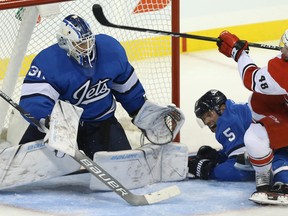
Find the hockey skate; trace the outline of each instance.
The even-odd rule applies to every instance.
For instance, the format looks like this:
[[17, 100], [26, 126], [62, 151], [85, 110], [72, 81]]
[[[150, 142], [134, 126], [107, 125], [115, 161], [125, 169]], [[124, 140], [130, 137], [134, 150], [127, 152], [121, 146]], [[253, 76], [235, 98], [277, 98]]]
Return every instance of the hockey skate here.
[[273, 187], [270, 186], [271, 176], [270, 171], [266, 173], [256, 173], [256, 189], [257, 191], [253, 193], [249, 199], [250, 200], [258, 204], [265, 205], [288, 205], [288, 185], [284, 184], [280, 182], [276, 182], [273, 186]]

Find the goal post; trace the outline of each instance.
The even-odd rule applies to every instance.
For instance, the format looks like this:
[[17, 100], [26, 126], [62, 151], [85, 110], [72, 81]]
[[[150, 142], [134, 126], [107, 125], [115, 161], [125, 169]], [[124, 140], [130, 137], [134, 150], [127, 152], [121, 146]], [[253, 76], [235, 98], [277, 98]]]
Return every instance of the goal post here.
[[[1, 40], [0, 51], [0, 89], [17, 102], [19, 101], [22, 82], [33, 58], [43, 49], [57, 42], [55, 35], [62, 19], [70, 14], [76, 14], [87, 20], [95, 34], [103, 33], [113, 36], [124, 46], [129, 60], [133, 66], [146, 91], [148, 99], [161, 105], [165, 105], [173, 103], [180, 107], [179, 76], [179, 38], [172, 38], [168, 36], [163, 36], [110, 28], [100, 25], [95, 19], [92, 12], [92, 7], [95, 3], [101, 5], [108, 19], [115, 23], [138, 27], [144, 27], [169, 31], [179, 31], [179, 0], [80, 0], [73, 1], [63, 0], [15, 0], [0, 1]], [[39, 8], [27, 23], [28, 27], [20, 27], [25, 25], [25, 17], [17, 17], [22, 9], [27, 13], [39, 4], [56, 3], [59, 7], [59, 14], [47, 17], [39, 15]], [[2, 131], [9, 130], [13, 135], [13, 129], [8, 126], [13, 120], [13, 109], [11, 108], [3, 114], [8, 105], [0, 99], [0, 124]], [[119, 119], [123, 119], [124, 128], [128, 130], [125, 122], [131, 120], [119, 104], [116, 115]], [[18, 52], [22, 51], [23, 53], [15, 55], [14, 50]], [[20, 31], [24, 30], [28, 32], [24, 34]], [[18, 36], [21, 40], [17, 41]]]
[[[16, 35], [16, 39], [13, 43], [12, 51], [10, 56], [6, 57], [10, 59], [6, 70], [4, 80], [3, 78], [2, 91], [5, 92], [9, 96], [11, 96], [13, 92], [14, 88], [12, 88], [16, 85], [18, 74], [20, 70], [22, 62], [25, 56], [26, 50], [36, 22], [38, 15], [38, 11], [36, 7], [31, 7], [24, 12], [22, 22]], [[5, 118], [8, 112], [9, 104], [3, 100], [0, 100], [0, 105], [1, 109], [0, 116], [1, 121], [0, 124], [0, 130], [2, 131], [4, 124]], [[5, 45], [0, 45], [3, 46]]]
[[73, 1], [71, 0], [1, 0], [0, 3], [0, 10], [10, 9], [22, 7], [26, 7], [39, 5], [46, 4], [54, 3], [68, 1]]

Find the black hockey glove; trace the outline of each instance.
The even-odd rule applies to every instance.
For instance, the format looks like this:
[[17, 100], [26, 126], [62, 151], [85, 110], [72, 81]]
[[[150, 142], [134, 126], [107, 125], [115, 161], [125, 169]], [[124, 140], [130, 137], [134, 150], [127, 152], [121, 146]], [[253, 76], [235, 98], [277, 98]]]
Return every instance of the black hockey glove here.
[[208, 180], [211, 170], [217, 165], [209, 159], [201, 159], [197, 156], [190, 156], [192, 157], [188, 157], [188, 163], [189, 173], [193, 174], [196, 177], [194, 178], [199, 178], [204, 180]]
[[196, 155], [197, 156], [192, 156], [188, 158], [188, 161], [189, 173], [193, 174], [196, 178], [204, 179], [205, 180], [209, 179], [209, 175], [211, 171], [216, 165], [218, 163], [218, 159], [219, 155], [216, 149], [206, 145], [200, 147]]
[[218, 154], [217, 150], [209, 146], [205, 145], [200, 147], [197, 153], [197, 157], [201, 159], [207, 159], [211, 160], [211, 161], [216, 163], [218, 162], [218, 158], [219, 154]]

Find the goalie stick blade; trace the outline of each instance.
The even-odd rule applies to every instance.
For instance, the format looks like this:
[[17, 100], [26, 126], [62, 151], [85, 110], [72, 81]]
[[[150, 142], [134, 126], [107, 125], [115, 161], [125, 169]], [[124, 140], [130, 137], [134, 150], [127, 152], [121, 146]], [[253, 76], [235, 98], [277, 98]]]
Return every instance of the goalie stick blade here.
[[180, 190], [177, 186], [173, 186], [168, 188], [163, 189], [159, 191], [148, 194], [142, 195], [137, 195], [132, 193], [113, 177], [95, 162], [78, 150], [75, 150], [75, 156], [69, 155], [73, 158], [92, 174], [108, 187], [110, 188], [117, 194], [127, 202], [132, 205], [136, 206], [147, 205], [163, 201], [173, 197], [180, 194]]
[[[203, 36], [188, 34], [183, 33], [171, 32], [159, 30], [144, 28], [135, 27], [129, 26], [117, 25], [112, 23], [108, 21], [103, 12], [103, 11], [102, 7], [98, 4], [94, 4], [92, 8], [93, 14], [94, 16], [100, 24], [106, 26], [121, 29], [136, 31], [143, 32], [151, 33], [175, 37], [180, 37], [207, 41], [216, 42], [220, 41], [220, 39], [218, 38]], [[260, 44], [248, 42], [248, 45], [251, 47], [261, 48], [265, 49], [276, 50], [280, 50], [280, 48], [281, 47], [272, 45]]]
[[288, 198], [287, 194], [282, 194], [270, 192], [267, 193], [263, 192], [257, 192], [253, 193], [249, 199], [249, 200], [261, 205], [288, 205]]
[[151, 204], [163, 201], [181, 194], [181, 192], [179, 188], [175, 185], [167, 188], [165, 188], [157, 192], [154, 192], [150, 194], [144, 195], [149, 205], [150, 204]]

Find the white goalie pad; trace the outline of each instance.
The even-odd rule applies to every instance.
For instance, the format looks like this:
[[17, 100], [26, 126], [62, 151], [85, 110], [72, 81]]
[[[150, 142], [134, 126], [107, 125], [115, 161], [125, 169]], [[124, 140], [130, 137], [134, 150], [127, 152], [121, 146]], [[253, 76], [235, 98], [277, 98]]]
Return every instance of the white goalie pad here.
[[162, 166], [161, 175], [162, 173], [161, 180], [162, 182], [183, 180], [187, 177], [188, 171], [188, 148], [186, 145], [179, 143], [172, 143], [164, 146], [163, 145], [164, 148], [162, 154]]
[[54, 151], [46, 147], [42, 139], [38, 141], [32, 142], [21, 145], [14, 146], [0, 150], [0, 189], [3, 189], [23, 185], [42, 180], [64, 175], [78, 170], [80, 169], [80, 165], [76, 162], [69, 156], [65, 155], [61, 158], [57, 157]]
[[80, 117], [83, 111], [83, 109], [66, 102], [58, 100], [55, 105], [52, 111], [50, 119], [50, 126], [49, 131], [46, 135], [45, 140], [48, 139], [47, 144], [51, 147], [69, 155], [74, 156], [75, 154], [75, 149], [78, 149], [77, 141], [77, 137], [79, 122]]
[[[51, 113], [50, 127], [44, 139], [38, 141], [15, 146], [8, 148], [2, 150], [0, 154], [0, 179], [1, 177], [0, 189], [31, 183], [37, 181], [64, 175], [76, 171], [80, 169], [80, 165], [72, 158], [68, 155], [74, 155], [75, 151], [78, 147], [76, 142], [79, 122], [80, 115], [82, 114], [83, 109], [77, 107], [62, 101], [57, 101]], [[60, 151], [66, 154], [59, 154]]]
[[[178, 181], [184, 180], [186, 178], [188, 170], [188, 149], [186, 145], [179, 143], [170, 143], [166, 145], [161, 145], [147, 144], [140, 148], [132, 150], [128, 150], [112, 152], [96, 152], [94, 155], [94, 161], [100, 166], [108, 172], [124, 186], [128, 189], [134, 189], [159, 182]], [[110, 189], [95, 177], [91, 175], [90, 188], [92, 190], [106, 191]]]
[[169, 106], [171, 105], [165, 107], [157, 105], [147, 100], [146, 101], [139, 111], [135, 118], [134, 117], [133, 123], [139, 128], [140, 128], [146, 137], [151, 143], [158, 144], [166, 144], [172, 142], [180, 130], [184, 123], [185, 119], [184, 115], [180, 109], [175, 106]]

